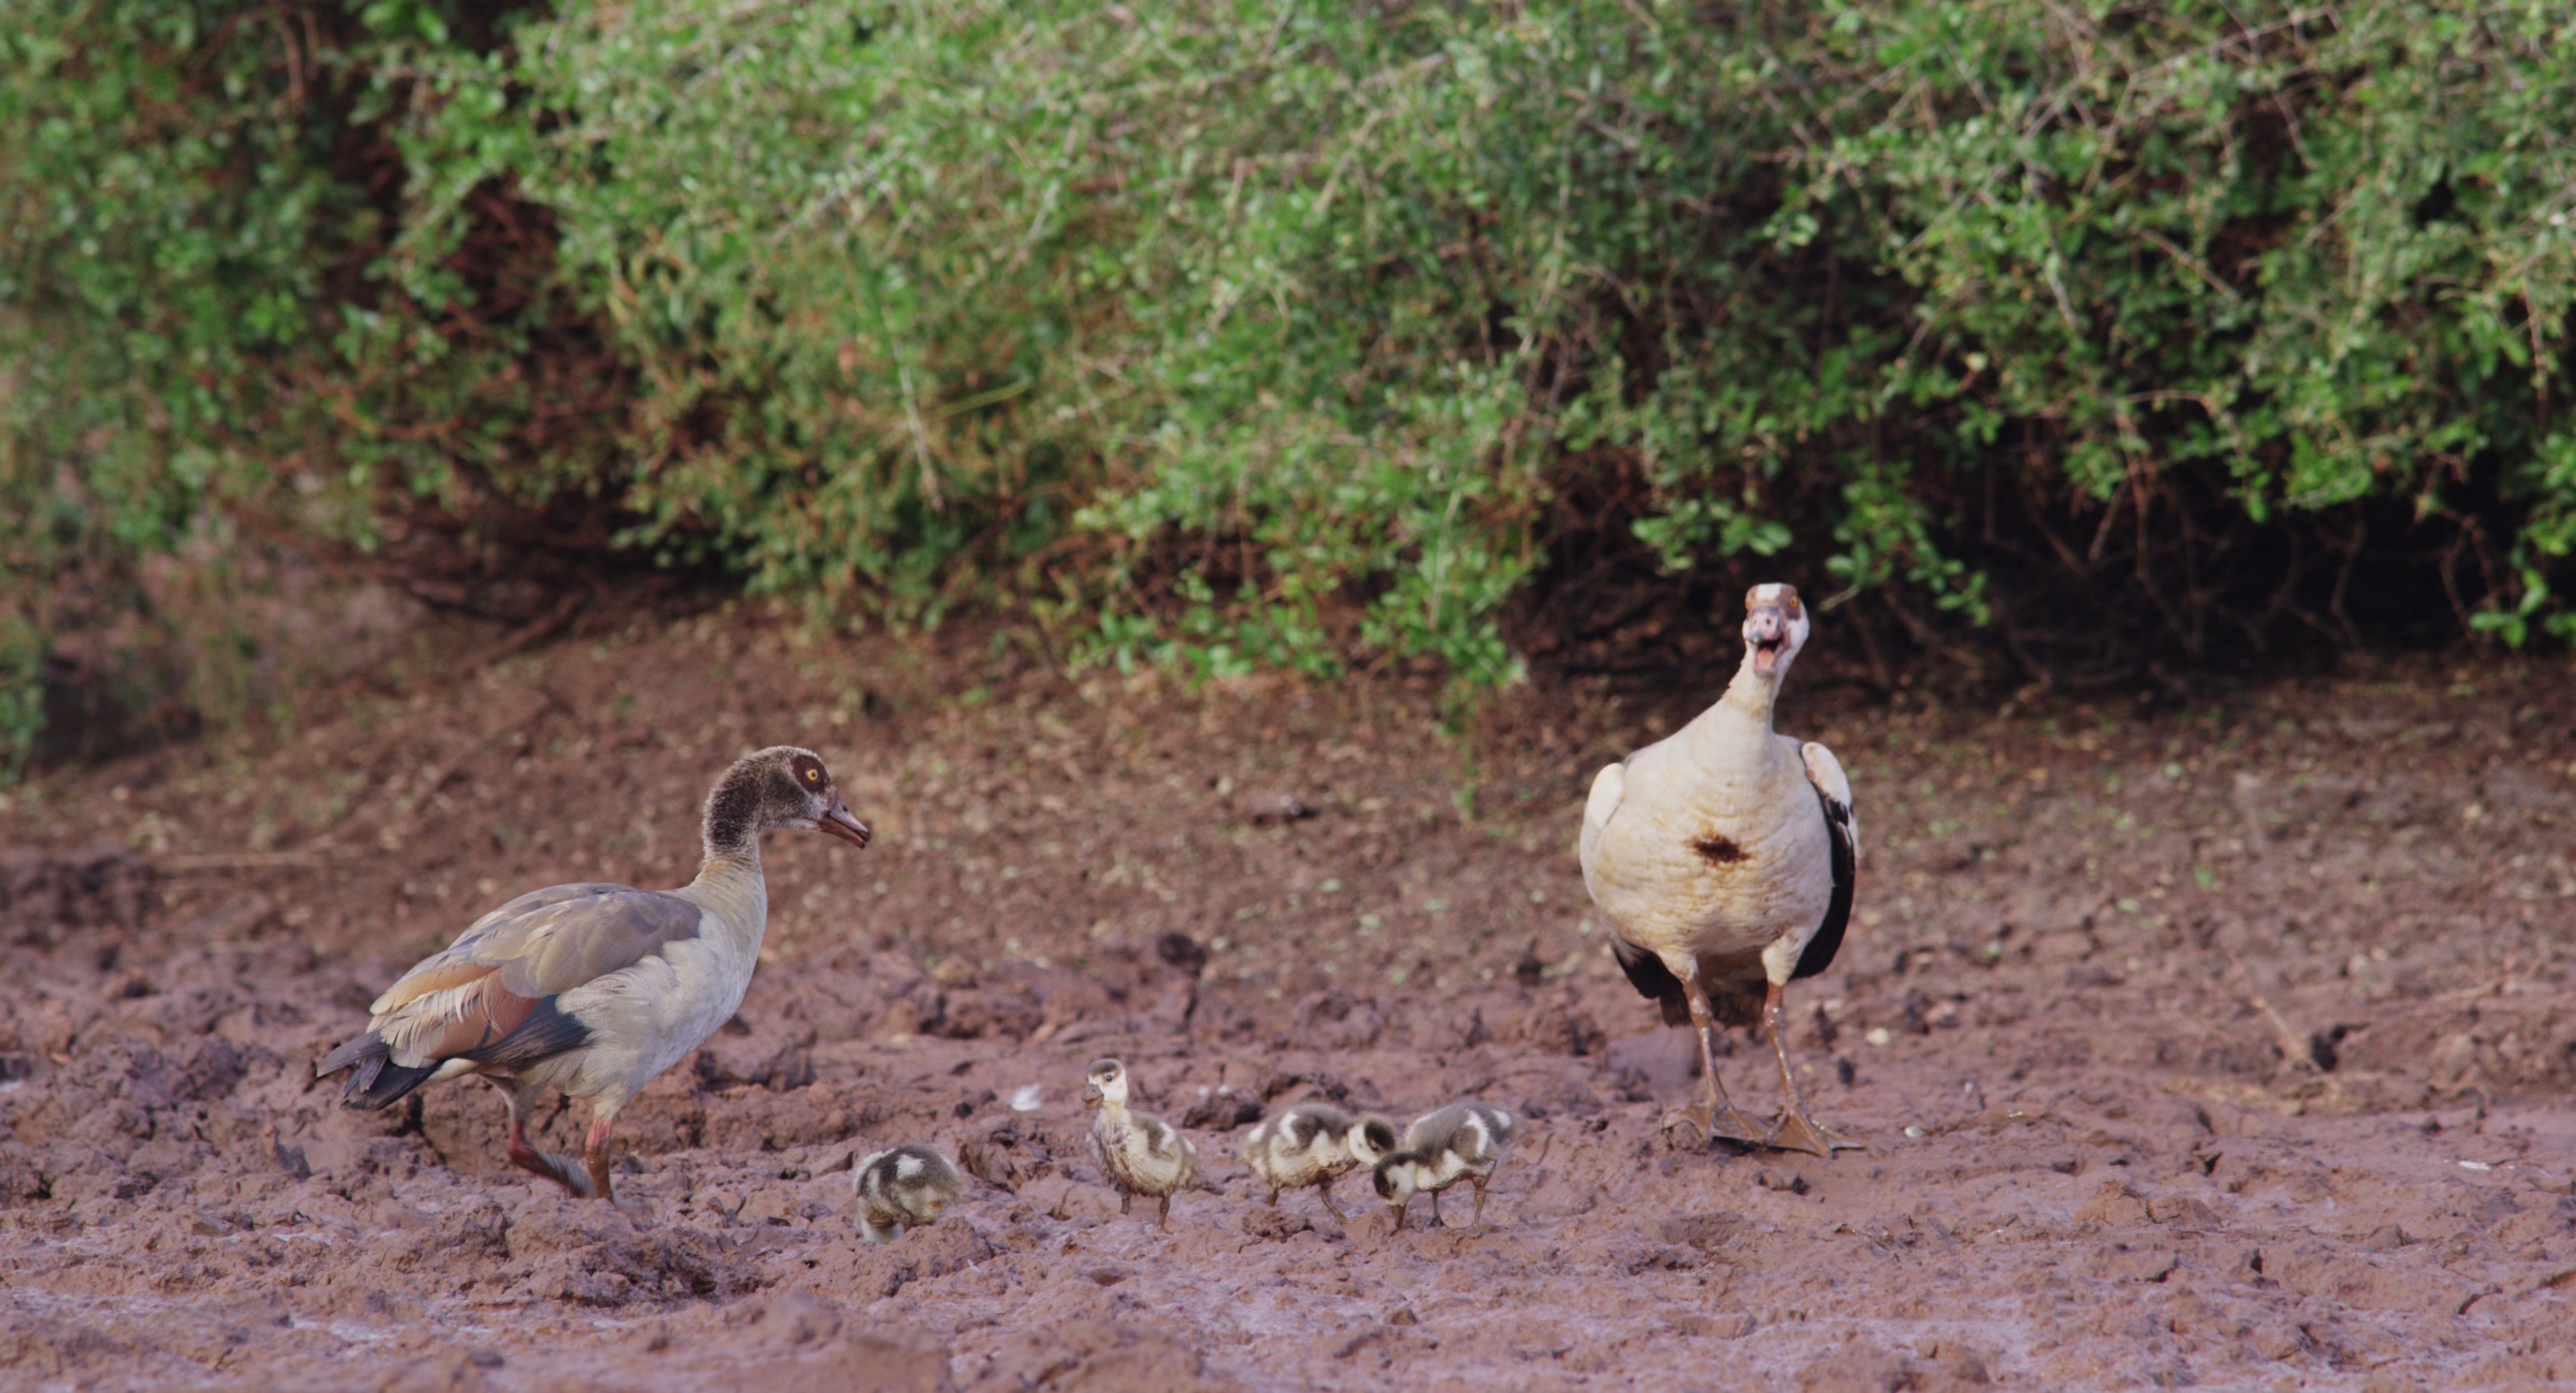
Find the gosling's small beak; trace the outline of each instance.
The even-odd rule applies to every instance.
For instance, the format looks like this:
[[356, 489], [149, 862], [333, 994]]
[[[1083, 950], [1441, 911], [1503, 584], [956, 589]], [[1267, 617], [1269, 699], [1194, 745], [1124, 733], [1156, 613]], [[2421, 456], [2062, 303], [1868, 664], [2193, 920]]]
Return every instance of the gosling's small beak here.
[[834, 789], [826, 812], [818, 824], [818, 830], [864, 849], [869, 844], [871, 832], [868, 826], [854, 816], [837, 789]]
[[1087, 1082], [1081, 1097], [1082, 1102], [1087, 1106], [1099, 1103], [1104, 1097], [1103, 1093], [1097, 1082]]

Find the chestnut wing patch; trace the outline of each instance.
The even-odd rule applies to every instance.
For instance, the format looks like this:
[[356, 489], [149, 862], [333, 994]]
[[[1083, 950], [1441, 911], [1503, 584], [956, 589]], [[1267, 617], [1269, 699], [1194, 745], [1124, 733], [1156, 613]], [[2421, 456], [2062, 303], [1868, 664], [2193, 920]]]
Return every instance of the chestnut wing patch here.
[[479, 980], [451, 988], [443, 996], [420, 999], [414, 1009], [378, 1026], [394, 1063], [407, 1067], [431, 1067], [455, 1057], [514, 1069], [586, 1043], [589, 1028], [561, 1010], [554, 995], [534, 998], [511, 991], [501, 970], [487, 967]]

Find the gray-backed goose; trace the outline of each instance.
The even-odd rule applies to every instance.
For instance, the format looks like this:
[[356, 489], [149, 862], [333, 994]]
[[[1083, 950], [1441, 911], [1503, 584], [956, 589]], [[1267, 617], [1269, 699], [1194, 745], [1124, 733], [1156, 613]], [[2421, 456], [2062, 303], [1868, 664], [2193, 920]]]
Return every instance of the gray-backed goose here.
[[[1748, 592], [1744, 661], [1718, 702], [1678, 732], [1600, 771], [1592, 787], [1581, 836], [1581, 862], [1592, 900], [1610, 922], [1612, 947], [1635, 988], [1660, 1003], [1666, 1023], [1695, 1025], [1702, 1050], [1706, 1100], [1667, 1117], [1702, 1134], [1824, 1155], [1855, 1145], [1824, 1130], [1809, 1116], [1789, 1064], [1784, 1037], [1783, 989], [1789, 981], [1824, 971], [1841, 944], [1852, 902], [1858, 843], [1849, 783], [1827, 747], [1773, 733], [1773, 709], [1780, 687], [1810, 628], [1794, 588], [1768, 583]], [[1725, 1100], [1713, 1041], [1719, 1025], [1751, 1025], [1761, 1021], [1780, 1065], [1784, 1106], [1773, 1127], [1758, 1130]]]
[[1333, 1180], [1359, 1166], [1373, 1166], [1382, 1155], [1397, 1149], [1398, 1141], [1391, 1121], [1373, 1114], [1356, 1118], [1329, 1103], [1309, 1102], [1294, 1105], [1261, 1122], [1245, 1137], [1239, 1156], [1259, 1183], [1267, 1187], [1273, 1207], [1283, 1190], [1313, 1186], [1336, 1220], [1348, 1221], [1331, 1196]]
[[1128, 1110], [1129, 1082], [1123, 1062], [1104, 1058], [1089, 1065], [1083, 1101], [1098, 1109], [1088, 1133], [1094, 1155], [1112, 1186], [1121, 1193], [1121, 1214], [1132, 1213], [1132, 1199], [1139, 1194], [1160, 1200], [1158, 1228], [1167, 1227], [1172, 1196], [1198, 1179], [1198, 1154], [1189, 1139], [1160, 1119]]
[[1521, 1133], [1521, 1121], [1507, 1109], [1479, 1101], [1465, 1101], [1448, 1106], [1417, 1119], [1406, 1131], [1401, 1149], [1381, 1157], [1373, 1166], [1372, 1181], [1377, 1194], [1393, 1209], [1395, 1228], [1403, 1228], [1407, 1203], [1415, 1192], [1431, 1194], [1433, 1222], [1440, 1222], [1439, 1193], [1463, 1179], [1472, 1182], [1475, 1192], [1474, 1226], [1480, 1226], [1486, 1187], [1495, 1168]]
[[[372, 1003], [368, 1030], [333, 1050], [317, 1068], [319, 1077], [350, 1068], [343, 1105], [379, 1109], [426, 1083], [479, 1073], [501, 1087], [508, 1107], [510, 1162], [558, 1182], [574, 1195], [613, 1199], [606, 1148], [616, 1113], [658, 1073], [691, 1054], [737, 1010], [754, 970], [766, 925], [767, 897], [759, 854], [760, 834], [773, 827], [817, 829], [864, 848], [870, 832], [849, 810], [818, 755], [781, 745], [750, 754], [730, 767], [708, 796], [702, 822], [704, 854], [696, 879], [673, 891], [649, 891], [616, 884], [565, 884], [520, 896], [477, 920], [447, 948], [416, 965]], [[593, 1103], [583, 1167], [531, 1147], [523, 1129], [540, 1090], [550, 1087]]]
[[954, 1163], [931, 1145], [907, 1143], [866, 1155], [852, 1171], [859, 1227], [872, 1242], [891, 1243], [906, 1229], [935, 1222], [964, 1192], [964, 1179]]

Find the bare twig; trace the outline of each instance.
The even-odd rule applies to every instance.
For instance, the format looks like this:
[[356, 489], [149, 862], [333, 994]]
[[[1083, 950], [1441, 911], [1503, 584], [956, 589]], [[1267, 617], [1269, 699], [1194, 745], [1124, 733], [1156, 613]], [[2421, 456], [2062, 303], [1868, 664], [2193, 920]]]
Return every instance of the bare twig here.
[[491, 647], [467, 661], [460, 669], [465, 672], [478, 671], [551, 637], [565, 628], [593, 596], [589, 590], [575, 590], [566, 594], [552, 610], [515, 630]]
[[2225, 950], [2229, 961], [2244, 980], [2247, 1000], [2270, 1023], [2276, 1034], [2276, 1043], [2285, 1064], [2296, 1072], [2316, 1072], [2320, 1069], [2309, 1037], [2300, 1033], [2271, 1005], [2258, 986], [2253, 975], [2232, 950]]

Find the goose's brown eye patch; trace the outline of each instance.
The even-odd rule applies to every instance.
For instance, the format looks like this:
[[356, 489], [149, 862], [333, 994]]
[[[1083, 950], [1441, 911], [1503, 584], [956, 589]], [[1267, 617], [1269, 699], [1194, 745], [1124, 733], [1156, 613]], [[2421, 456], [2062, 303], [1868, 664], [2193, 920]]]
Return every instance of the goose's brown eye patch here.
[[819, 789], [827, 782], [827, 776], [819, 762], [809, 756], [800, 756], [794, 762], [794, 770], [802, 786]]

